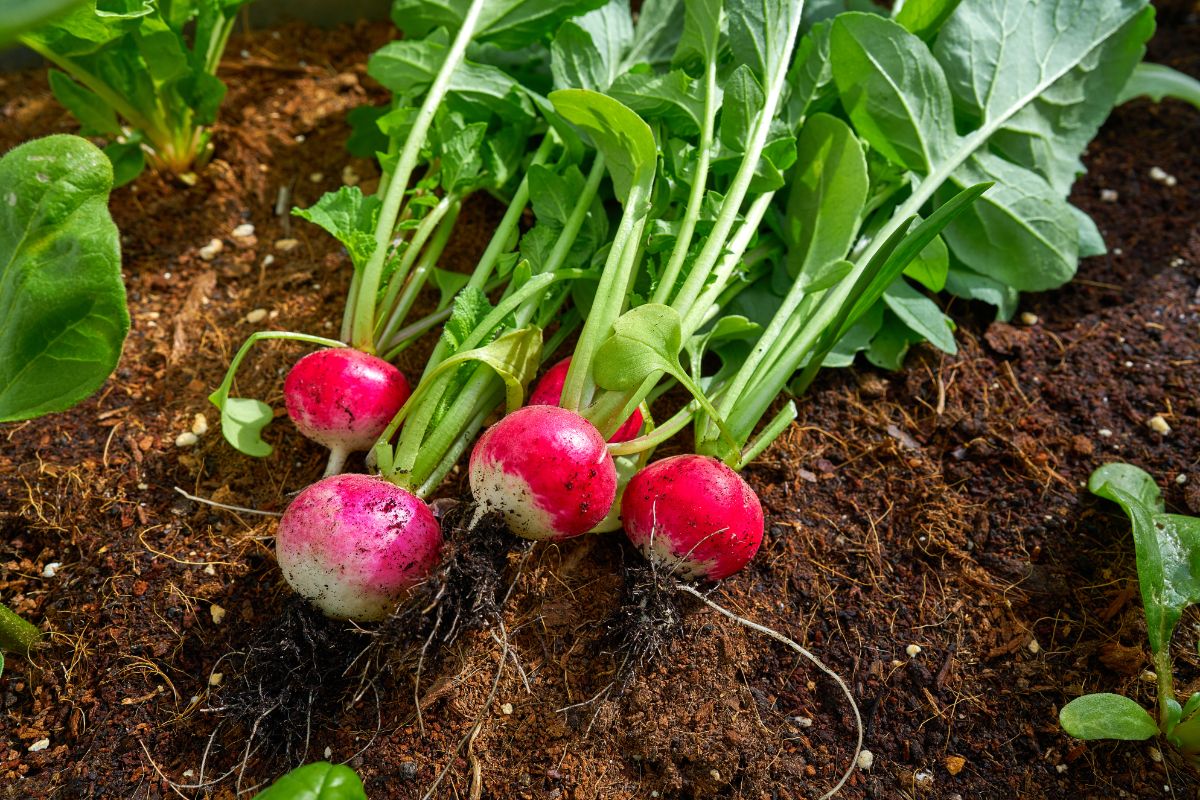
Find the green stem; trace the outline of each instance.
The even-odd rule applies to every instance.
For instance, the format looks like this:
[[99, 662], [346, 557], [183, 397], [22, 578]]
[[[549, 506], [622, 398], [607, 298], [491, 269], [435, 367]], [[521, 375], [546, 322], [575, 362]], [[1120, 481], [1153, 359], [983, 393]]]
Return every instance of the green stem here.
[[1165, 732], [1169, 717], [1169, 700], [1175, 700], [1175, 695], [1173, 683], [1173, 667], [1168, 642], [1159, 653], [1152, 653], [1152, 661], [1154, 665], [1157, 679], [1157, 699], [1159, 710], [1159, 727]]
[[[466, 450], [473, 442], [486, 419], [503, 399], [503, 390], [497, 385], [493, 383], [493, 391], [483, 397], [477, 405], [478, 410], [475, 416], [466, 423], [428, 476], [415, 492], [418, 496], [424, 498], [433, 493], [453, 468]], [[418, 463], [414, 472], [421, 472], [424, 465]]]
[[635, 454], [651, 450], [683, 430], [691, 420], [695, 412], [699, 407], [697, 403], [692, 402], [677, 412], [669, 419], [647, 434], [622, 442], [608, 445], [608, 452], [615, 457]]
[[[403, 321], [416, 295], [424, 284], [424, 277], [431, 265], [430, 260], [435, 263], [448, 242], [461, 208], [461, 198], [455, 194], [449, 194], [441, 199], [437, 205], [421, 220], [396, 269], [389, 278], [384, 298], [380, 306], [387, 318], [381, 318], [376, 327], [375, 341], [381, 350], [385, 348], [384, 344]], [[421, 261], [424, 273], [405, 283], [409, 273], [424, 249], [426, 243], [436, 233], [436, 238], [430, 245]], [[403, 290], [407, 299], [397, 302]], [[431, 260], [428, 254], [436, 252], [435, 256]]]
[[373, 339], [377, 294], [392, 235], [408, 185], [435, 115], [448, 90], [450, 81], [455, 71], [465, 58], [466, 49], [473, 36], [484, 5], [484, 0], [471, 0], [461, 26], [417, 115], [385, 194], [375, 234], [376, 247], [363, 270], [362, 282], [356, 302], [351, 329], [351, 343], [363, 352], [374, 353]]
[[448, 319], [451, 313], [451, 308], [445, 308], [427, 316], [415, 322], [396, 332], [387, 343], [384, 360], [391, 361], [401, 352], [409, 346], [418, 338], [425, 333]]
[[0, 604], [0, 650], [22, 654], [28, 654], [41, 638], [41, 633], [38, 628], [22, 618], [3, 604]]
[[306, 334], [283, 331], [260, 331], [250, 335], [239, 349], [230, 363], [223, 381], [209, 397], [210, 402], [218, 405], [227, 397], [240, 364], [253, 346], [260, 340], [283, 339], [321, 345], [332, 348], [340, 348], [348, 346], [343, 342], [336, 340]]

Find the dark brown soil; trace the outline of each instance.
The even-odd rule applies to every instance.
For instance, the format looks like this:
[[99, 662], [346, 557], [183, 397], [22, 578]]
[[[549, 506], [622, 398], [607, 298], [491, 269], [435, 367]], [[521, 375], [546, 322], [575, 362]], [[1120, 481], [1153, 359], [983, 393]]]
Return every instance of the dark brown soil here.
[[[724, 606], [795, 637], [847, 678], [863, 709], [874, 769], [854, 775], [844, 797], [1046, 798], [1196, 796], [1198, 777], [1151, 744], [1080, 744], [1061, 734], [1056, 715], [1062, 704], [1084, 691], [1119, 690], [1150, 706], [1154, 687], [1140, 678], [1148, 663], [1128, 525], [1115, 508], [1088, 496], [1083, 483], [1097, 464], [1121, 458], [1157, 476], [1173, 509], [1200, 514], [1200, 113], [1180, 104], [1137, 101], [1117, 111], [1091, 149], [1074, 199], [1096, 217], [1112, 253], [1083, 263], [1078, 281], [1059, 291], [1022, 300], [1035, 324], [989, 324], [986, 309], [954, 304], [962, 352], [953, 358], [922, 349], [896, 376], [865, 368], [825, 374], [801, 404], [800, 422], [747, 473], [767, 505], [770, 531], [761, 556], [713, 595]], [[328, 334], [339, 321], [349, 264], [325, 235], [273, 212], [281, 188], [300, 206], [341, 183], [346, 166], [372, 184], [372, 164], [345, 155], [345, 111], [380, 94], [364, 81], [364, 57], [392, 34], [386, 25], [330, 31], [293, 27], [236, 39], [223, 73], [231, 84], [214, 163], [190, 189], [150, 176], [114, 194], [112, 208], [122, 230], [133, 327], [119, 371], [98, 395], [69, 413], [0, 429], [0, 597], [47, 630], [49, 643], [32, 662], [11, 658], [0, 684], [0, 797], [229, 798], [263, 784], [288, 766], [256, 746], [240, 768], [251, 731], [213, 709], [253, 639], [285, 617], [290, 600], [272, 558], [273, 518], [216, 510], [179, 496], [174, 489], [273, 512], [321, 472], [323, 454], [280, 420], [266, 434], [277, 450], [263, 462], [241, 457], [222, 441], [206, 398], [247, 333], [266, 326]], [[414, 689], [412, 670], [388, 669], [345, 703], [312, 715], [306, 757], [347, 761], [362, 773], [371, 798], [419, 798], [446, 772], [432, 796], [504, 798], [797, 798], [823, 795], [846, 767], [855, 740], [848, 710], [835, 685], [789, 651], [688, 601], [681, 631], [619, 698], [612, 690], [618, 662], [606, 624], [621, 601], [622, 537], [598, 536], [509, 555], [506, 580], [517, 582], [501, 626], [481, 627], [458, 639]], [[0, 75], [0, 149], [74, 125], [49, 96], [42, 73]], [[281, 407], [281, 376], [299, 348], [263, 346], [242, 368], [241, 391]], [[1183, 11], [1159, 33], [1151, 57], [1200, 75], [1200, 25]], [[486, 199], [469, 206], [447, 263], [466, 268], [478, 253], [498, 208]], [[1179, 691], [1200, 690], [1196, 614], [1186, 616], [1176, 641]], [[211, 428], [194, 448], [175, 447], [200, 413]], [[326, 647], [355, 646], [366, 634], [340, 630]], [[215, 236], [227, 245], [212, 263], [197, 254]], [[233, 240], [234, 226], [254, 222], [256, 239]], [[1164, 437], [1145, 424], [1156, 413], [1172, 427]], [[1149, 177], [1156, 166], [1177, 177], [1172, 187]], [[244, 317], [260, 307], [269, 315], [254, 325]], [[284, 238], [300, 239], [294, 251], [274, 248]]]

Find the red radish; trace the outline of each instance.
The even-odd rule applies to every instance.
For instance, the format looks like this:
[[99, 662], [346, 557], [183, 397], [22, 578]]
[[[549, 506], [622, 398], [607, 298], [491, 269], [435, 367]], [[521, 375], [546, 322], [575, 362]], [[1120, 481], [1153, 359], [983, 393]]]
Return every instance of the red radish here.
[[489, 428], [478, 440], [470, 458], [470, 483], [473, 495], [483, 509], [501, 512], [514, 534], [534, 540], [561, 540], [586, 533], [606, 517], [616, 497], [617, 479], [616, 467], [603, 439], [594, 426], [579, 415], [556, 406], [534, 405], [517, 409]]
[[685, 579], [704, 578], [715, 580], [724, 578], [745, 566], [760, 548], [764, 530], [763, 512], [756, 494], [736, 472], [715, 458], [690, 454], [666, 458], [649, 465], [634, 476], [625, 490], [621, 506], [621, 517], [628, 537], [645, 556]]
[[442, 544], [441, 529], [427, 505], [413, 494], [382, 479], [362, 474], [345, 474], [328, 477], [306, 488], [292, 501], [281, 519], [276, 541], [277, 559], [290, 586], [329, 616], [363, 621], [383, 619], [410, 588], [426, 578], [437, 565]]
[[387, 361], [352, 348], [332, 348], [314, 352], [300, 359], [289, 372], [284, 383], [285, 402], [289, 416], [304, 435], [330, 449], [331, 453], [326, 476], [339, 473], [349, 453], [370, 449], [411, 394], [410, 387], [402, 373]]
[[[553, 365], [545, 374], [529, 396], [528, 405], [559, 405], [571, 359], [569, 356]], [[638, 436], [643, 424], [643, 416], [640, 409], [636, 409], [633, 413], [609, 439], [611, 443], [628, 441]]]

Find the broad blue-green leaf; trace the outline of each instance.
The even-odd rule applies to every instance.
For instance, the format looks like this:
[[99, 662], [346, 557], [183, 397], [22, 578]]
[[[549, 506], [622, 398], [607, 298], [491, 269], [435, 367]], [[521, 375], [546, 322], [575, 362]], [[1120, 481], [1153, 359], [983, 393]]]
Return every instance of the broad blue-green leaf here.
[[222, 433], [226, 440], [240, 452], [255, 457], [262, 458], [268, 456], [273, 452], [273, 448], [261, 438], [262, 431], [274, 418], [273, 409], [267, 404], [257, 399], [236, 397], [224, 397], [214, 403], [221, 412]]
[[1200, 109], [1200, 81], [1165, 65], [1145, 62], [1137, 65], [1117, 98], [1117, 104], [1122, 104], [1137, 97], [1145, 96], [1156, 102], [1161, 102], [1165, 98], [1174, 98], [1191, 104]]
[[816, 113], [804, 125], [797, 146], [799, 167], [792, 176], [784, 228], [787, 247], [788, 273], [794, 278], [803, 275], [810, 276], [818, 270], [844, 258], [854, 242], [870, 183], [862, 147], [848, 125], [835, 117]]
[[352, 769], [344, 765], [333, 765], [326, 762], [318, 762], [296, 768], [279, 779], [265, 790], [255, 796], [254, 800], [366, 800], [366, 794], [360, 779]]
[[788, 47], [789, 16], [793, 13], [801, 13], [801, 7], [793, 0], [725, 0], [725, 14], [728, 24], [729, 43], [736, 62], [748, 66], [766, 81], [766, 76], [773, 75], [781, 65]]
[[962, 0], [904, 0], [894, 15], [895, 21], [907, 30], [925, 41], [931, 41]]
[[763, 108], [765, 97], [762, 86], [749, 66], [741, 65], [734, 70], [725, 83], [720, 118], [720, 141], [728, 150], [739, 154], [743, 152], [750, 138], [753, 127]]
[[820, 110], [830, 103], [822, 101], [831, 91], [834, 83], [829, 53], [832, 22], [821, 22], [798, 41], [793, 65], [788, 74], [789, 93], [786, 108], [789, 120], [794, 126], [814, 110]]
[[883, 322], [866, 351], [866, 359], [875, 366], [892, 371], [897, 371], [902, 367], [904, 359], [911, 345], [922, 340], [921, 336], [915, 333], [893, 313], [886, 313]]
[[1069, 208], [1077, 223], [1078, 247], [1078, 253], [1080, 258], [1099, 256], [1107, 253], [1107, 248], [1102, 235], [1093, 219], [1085, 212], [1071, 204]]
[[1139, 582], [1147, 623], [1147, 633], [1153, 653], [1163, 652], [1169, 645], [1171, 637], [1184, 609], [1200, 600], [1200, 518], [1163, 513], [1160, 493], [1152, 478], [1142, 470], [1127, 464], [1108, 464], [1097, 469], [1089, 479], [1089, 489], [1092, 493], [1118, 503], [1130, 519], [1135, 546]]
[[950, 183], [961, 187], [994, 180], [995, 186], [960, 216], [947, 228], [944, 237], [958, 258], [969, 268], [1021, 291], [1036, 291], [1060, 287], [1074, 276], [1079, 256], [1078, 223], [1068, 203], [1039, 175], [986, 152], [980, 152], [956, 170]]
[[655, 68], [668, 66], [680, 40], [685, 16], [685, 3], [681, 0], [648, 0], [642, 3], [632, 41], [622, 61], [626, 67], [645, 65]]
[[696, 136], [702, 127], [704, 111], [704, 85], [688, 76], [681, 68], [662, 73], [633, 71], [620, 76], [606, 92], [647, 120], [662, 120], [674, 134], [682, 136]]
[[933, 301], [913, 288], [904, 278], [899, 278], [883, 292], [884, 303], [904, 324], [927, 340], [937, 348], [949, 354], [955, 354], [957, 349], [953, 334], [953, 323]]
[[1007, 321], [1015, 314], [1019, 297], [1016, 289], [992, 278], [976, 273], [958, 265], [952, 264], [947, 274], [945, 289], [956, 297], [984, 302], [996, 307], [998, 320]]
[[580, 88], [605, 91], [620, 73], [624, 56], [633, 39], [634, 33], [628, 0], [611, 0], [604, 6], [563, 23], [559, 28], [551, 45], [552, 62], [551, 66], [556, 88]]
[[954, 126], [951, 98], [945, 75], [923, 42], [894, 22], [871, 14], [849, 13], [837, 17], [832, 26], [830, 49], [833, 76], [843, 103], [858, 133], [894, 163], [924, 174], [947, 160], [957, 142]]
[[1160, 731], [1153, 717], [1133, 700], [1120, 695], [1109, 693], [1088, 694], [1073, 700], [1061, 709], [1059, 716], [1062, 727], [1070, 736], [1085, 740], [1105, 739], [1138, 741], [1152, 738]]
[[648, 187], [653, 178], [657, 162], [657, 146], [649, 126], [634, 112], [613, 98], [581, 88], [554, 91], [549, 97], [557, 112], [569, 122], [586, 132], [604, 156], [618, 199], [624, 204], [633, 185], [644, 184]]
[[58, 135], [23, 144], [0, 158], [0, 318], [4, 334], [0, 336], [0, 422], [30, 418], [67, 409], [98, 390], [115, 367], [130, 323], [120, 271], [119, 233], [106, 208], [113, 178], [110, 162], [99, 149], [79, 137]]
[[369, 259], [375, 248], [374, 234], [381, 202], [377, 196], [365, 196], [357, 186], [343, 186], [335, 192], [326, 193], [312, 206], [305, 209], [293, 209], [293, 215], [307, 220], [326, 230], [346, 247], [356, 268], [361, 268]]

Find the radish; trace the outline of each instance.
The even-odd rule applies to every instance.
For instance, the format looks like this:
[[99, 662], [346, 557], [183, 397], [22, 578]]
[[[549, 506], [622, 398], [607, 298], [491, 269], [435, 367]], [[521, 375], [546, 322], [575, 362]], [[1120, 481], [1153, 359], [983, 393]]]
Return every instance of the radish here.
[[744, 567], [760, 548], [764, 530], [763, 512], [756, 494], [736, 472], [715, 458], [689, 454], [662, 459], [639, 471], [626, 487], [621, 506], [621, 516], [628, 538], [647, 558], [681, 578], [720, 580]]
[[477, 442], [470, 459], [470, 486], [482, 510], [500, 512], [515, 535], [534, 540], [560, 540], [584, 534], [605, 519], [616, 497], [617, 471], [602, 436], [591, 423], [573, 412], [555, 406], [531, 405], [515, 410], [490, 427]]
[[[568, 357], [554, 364], [543, 376], [529, 396], [528, 405], [559, 405], [567, 375], [572, 359]], [[609, 439], [609, 443], [617, 443], [631, 440], [639, 434], [643, 424], [643, 416], [641, 410], [637, 408]]]
[[289, 585], [330, 617], [364, 621], [384, 619], [409, 589], [427, 577], [437, 565], [442, 545], [441, 529], [427, 505], [415, 495], [380, 478], [359, 474], [329, 476], [303, 490], [288, 507], [280, 522], [276, 543], [277, 560]]
[[352, 348], [336, 348], [317, 351], [301, 358], [288, 373], [284, 385], [285, 402], [289, 416], [304, 435], [331, 450], [326, 476], [339, 473], [350, 452], [369, 450], [411, 394], [410, 387], [402, 373], [387, 361]]

